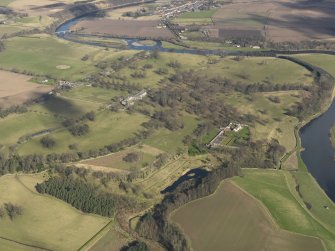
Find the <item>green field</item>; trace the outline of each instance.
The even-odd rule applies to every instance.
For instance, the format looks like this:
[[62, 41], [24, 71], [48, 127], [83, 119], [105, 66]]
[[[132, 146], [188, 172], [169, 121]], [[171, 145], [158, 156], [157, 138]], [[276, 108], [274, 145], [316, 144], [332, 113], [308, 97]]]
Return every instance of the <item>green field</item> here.
[[285, 250], [289, 251], [308, 250], [314, 251], [323, 249], [322, 243], [319, 239], [291, 233], [279, 229], [271, 217], [261, 204], [231, 183], [227, 182], [221, 184], [218, 189], [214, 194], [198, 200], [190, 202], [173, 212], [171, 216], [171, 220], [179, 225], [188, 237], [194, 250], [220, 250], [223, 248], [227, 250], [241, 251], [248, 250]]
[[160, 128], [156, 133], [155, 131], [154, 135], [144, 141], [145, 144], [149, 145], [162, 150], [170, 153], [174, 153], [178, 148], [183, 148], [184, 146], [183, 142], [182, 142], [185, 136], [189, 135], [193, 132], [196, 127], [198, 122], [196, 118], [190, 115], [185, 114], [183, 118], [184, 120], [184, 128], [181, 129], [177, 131], [171, 131], [165, 128]]
[[299, 55], [295, 55], [294, 57], [302, 60], [309, 63], [319, 67], [327, 71], [334, 76], [335, 76], [335, 57], [334, 55], [318, 54], [303, 54]]
[[[17, 69], [21, 71], [28, 71], [38, 74], [49, 75], [55, 78], [60, 79], [75, 80], [82, 79], [89, 74], [95, 71], [95, 67], [94, 66], [97, 54], [102, 49], [96, 49], [93, 47], [76, 44], [45, 35], [39, 35], [41, 36], [21, 37], [13, 38], [5, 42], [5, 51], [1, 52], [0, 61], [0, 67], [7, 69]], [[89, 55], [89, 60], [85, 61], [80, 60], [87, 54]], [[70, 67], [67, 69], [60, 69], [62, 66]]]
[[215, 13], [218, 10], [216, 9], [212, 9], [210, 10], [202, 11], [190, 12], [184, 13], [177, 17], [177, 18], [173, 21], [177, 23], [186, 25], [191, 24], [211, 24], [212, 22], [211, 18]]
[[0, 6], [6, 6], [12, 2], [14, 1], [12, 0], [0, 0]]
[[[335, 246], [335, 236], [333, 230], [325, 228], [325, 224], [320, 220], [319, 216], [313, 214], [313, 218], [311, 214], [296, 198], [297, 195], [293, 192], [294, 188], [289, 184], [285, 171], [265, 170], [252, 170], [244, 169], [243, 171], [244, 177], [233, 178], [236, 184], [261, 201], [270, 212], [272, 216], [281, 228], [294, 232], [321, 238], [324, 242], [328, 250], [334, 250]], [[312, 186], [305, 189], [312, 189], [312, 191], [316, 191], [320, 194], [320, 190], [314, 190], [317, 188]], [[334, 225], [330, 221], [328, 224]], [[312, 192], [313, 196], [316, 194]], [[329, 216], [328, 219], [332, 219]], [[322, 222], [323, 225], [319, 224]]]
[[[8, 217], [0, 221], [0, 236], [15, 241], [22, 243], [55, 250], [76, 250], [104, 226], [108, 223], [109, 219], [91, 215], [84, 214], [61, 201], [48, 196], [38, 194], [33, 187], [39, 182], [41, 182], [45, 179], [40, 175], [9, 175], [0, 177], [0, 203], [10, 202], [22, 206], [23, 210], [22, 215], [10, 220]], [[33, 250], [11, 242], [5, 241], [0, 239], [0, 250]]]
[[[157, 155], [163, 152], [147, 145], [141, 145], [137, 146], [131, 147], [122, 151], [93, 159], [82, 161], [79, 163], [98, 166], [108, 167], [125, 170], [129, 170], [140, 169], [144, 167], [153, 163]], [[123, 159], [128, 153], [133, 153], [137, 154], [139, 158], [137, 161], [129, 162], [124, 161]]]
[[105, 89], [97, 87], [91, 87], [83, 86], [85, 87], [81, 87], [70, 89], [72, 90], [65, 91], [61, 93], [61, 96], [68, 98], [71, 100], [75, 100], [84, 101], [90, 102], [103, 105], [111, 101], [111, 99], [117, 96], [128, 96], [127, 92], [112, 90], [114, 89]]
[[124, 139], [133, 137], [136, 132], [142, 128], [141, 124], [146, 121], [146, 116], [139, 114], [132, 114], [130, 115], [124, 112], [114, 113], [107, 111], [103, 111], [96, 116], [96, 120], [93, 122], [87, 122], [90, 128], [89, 133], [83, 136], [74, 136], [66, 129], [49, 134], [56, 142], [55, 148], [49, 149], [43, 148], [40, 142], [40, 137], [36, 137], [19, 147], [18, 152], [23, 155], [34, 153], [44, 154], [68, 152], [69, 150], [68, 146], [71, 144], [76, 144], [79, 151], [95, 150], [109, 144], [116, 143]]

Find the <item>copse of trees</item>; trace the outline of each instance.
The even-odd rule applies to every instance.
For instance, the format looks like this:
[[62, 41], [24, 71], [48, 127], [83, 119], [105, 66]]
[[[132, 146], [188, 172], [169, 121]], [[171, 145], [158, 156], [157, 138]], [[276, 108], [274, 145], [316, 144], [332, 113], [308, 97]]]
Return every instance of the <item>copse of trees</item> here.
[[54, 147], [56, 143], [54, 139], [48, 136], [43, 136], [45, 137], [42, 137], [40, 141], [43, 147], [48, 148], [49, 148], [49, 149]]
[[71, 126], [69, 129], [70, 133], [74, 136], [82, 136], [88, 133], [89, 131], [89, 126], [86, 124], [78, 124]]
[[42, 183], [36, 184], [36, 190], [40, 193], [44, 194], [45, 193], [53, 196], [66, 202], [70, 204], [76, 208], [86, 213], [92, 213], [97, 214], [108, 217], [112, 217], [118, 209], [130, 208], [135, 206], [135, 202], [127, 197], [109, 193], [99, 191], [96, 187], [86, 182], [81, 179], [75, 179], [71, 177], [53, 177], [48, 180]]
[[12, 220], [17, 217], [17, 216], [22, 215], [23, 209], [21, 206], [14, 204], [10, 202], [6, 203], [4, 203], [3, 206], [0, 206], [0, 219], [4, 218], [6, 215]]

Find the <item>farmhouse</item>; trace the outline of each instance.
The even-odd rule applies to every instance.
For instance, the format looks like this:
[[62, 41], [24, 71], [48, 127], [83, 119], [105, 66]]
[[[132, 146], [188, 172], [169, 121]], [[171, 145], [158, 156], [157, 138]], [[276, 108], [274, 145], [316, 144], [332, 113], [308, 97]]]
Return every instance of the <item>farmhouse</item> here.
[[138, 93], [134, 95], [130, 96], [127, 97], [121, 100], [121, 104], [124, 106], [129, 106], [134, 105], [134, 102], [140, 100], [141, 100], [147, 95], [147, 91], [145, 90], [143, 90]]

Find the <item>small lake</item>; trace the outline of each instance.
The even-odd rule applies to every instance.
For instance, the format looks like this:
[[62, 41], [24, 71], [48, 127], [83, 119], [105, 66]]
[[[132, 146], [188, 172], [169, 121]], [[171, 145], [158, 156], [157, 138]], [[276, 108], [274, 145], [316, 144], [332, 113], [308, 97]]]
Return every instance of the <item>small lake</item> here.
[[179, 185], [184, 182], [191, 179], [200, 179], [207, 176], [209, 172], [207, 170], [199, 168], [194, 168], [196, 169], [192, 169], [180, 177], [171, 185], [165, 188], [165, 189], [161, 191], [162, 194], [170, 192], [173, 192], [178, 186]]
[[309, 171], [314, 177], [321, 187], [326, 193], [331, 200], [335, 202], [335, 172], [334, 149], [330, 141], [329, 134], [330, 131], [335, 122], [335, 100], [326, 112], [319, 117], [315, 119], [309, 123], [300, 130], [300, 134], [302, 146], [305, 150], [300, 154]]

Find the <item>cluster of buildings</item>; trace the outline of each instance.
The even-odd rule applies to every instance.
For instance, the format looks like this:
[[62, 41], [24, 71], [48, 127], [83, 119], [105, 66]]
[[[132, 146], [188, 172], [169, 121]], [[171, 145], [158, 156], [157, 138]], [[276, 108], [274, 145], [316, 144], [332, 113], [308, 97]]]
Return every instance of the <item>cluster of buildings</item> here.
[[220, 128], [220, 132], [206, 145], [208, 148], [214, 148], [220, 146], [222, 141], [223, 141], [225, 132], [233, 131], [234, 132], [238, 132], [243, 129], [246, 125], [238, 123], [230, 122], [229, 125], [223, 128]]
[[141, 100], [147, 95], [147, 91], [145, 90], [143, 90], [134, 95], [129, 96], [125, 98], [121, 99], [120, 103], [124, 106], [130, 106], [134, 105], [135, 101]]
[[199, 10], [202, 6], [206, 4], [207, 1], [201, 0], [195, 0], [197, 1], [189, 2], [171, 2], [170, 5], [161, 7], [158, 11], [157, 10], [158, 14], [164, 18], [171, 18], [186, 12], [189, 12]]

